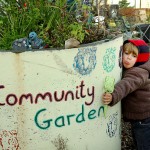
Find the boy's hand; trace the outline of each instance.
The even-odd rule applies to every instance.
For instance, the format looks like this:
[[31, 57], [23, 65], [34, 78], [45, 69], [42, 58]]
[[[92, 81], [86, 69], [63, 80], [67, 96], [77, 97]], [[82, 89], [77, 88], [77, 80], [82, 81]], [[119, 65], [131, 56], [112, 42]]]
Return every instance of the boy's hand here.
[[102, 100], [105, 105], [107, 105], [111, 103], [112, 101], [112, 95], [109, 93], [104, 93], [102, 96]]

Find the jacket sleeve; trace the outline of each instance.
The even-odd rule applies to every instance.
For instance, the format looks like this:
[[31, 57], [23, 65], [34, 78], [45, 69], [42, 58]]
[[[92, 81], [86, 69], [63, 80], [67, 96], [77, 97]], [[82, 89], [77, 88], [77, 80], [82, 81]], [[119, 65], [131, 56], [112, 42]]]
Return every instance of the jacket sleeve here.
[[116, 84], [114, 90], [112, 94], [112, 101], [109, 105], [109, 106], [113, 106], [114, 105], [125, 97], [129, 94], [138, 89], [142, 86], [144, 85], [147, 80], [149, 76], [149, 74], [147, 70], [141, 69], [136, 68], [136, 70], [134, 69], [131, 70], [133, 71], [129, 71], [129, 72], [125, 74], [124, 78]]

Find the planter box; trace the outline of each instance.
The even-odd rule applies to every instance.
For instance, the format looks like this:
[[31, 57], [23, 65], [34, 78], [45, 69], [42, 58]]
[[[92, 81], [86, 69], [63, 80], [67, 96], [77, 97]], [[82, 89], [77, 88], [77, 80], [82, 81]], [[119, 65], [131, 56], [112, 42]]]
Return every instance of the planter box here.
[[102, 103], [101, 97], [104, 90], [104, 81], [106, 76], [111, 76], [115, 78], [115, 82], [120, 81], [122, 71], [119, 60], [120, 47], [123, 41], [123, 37], [119, 37], [109, 42], [99, 42], [90, 44], [79, 48], [59, 50], [33, 51], [29, 51], [21, 53], [3, 52], [0, 53], [0, 63], [1, 67], [0, 86], [0, 149], [4, 150], [8, 149], [19, 150], [112, 150], [121, 150], [121, 134], [120, 130], [121, 112], [120, 103], [111, 108], [109, 106], [105, 117], [104, 112], [104, 106]]

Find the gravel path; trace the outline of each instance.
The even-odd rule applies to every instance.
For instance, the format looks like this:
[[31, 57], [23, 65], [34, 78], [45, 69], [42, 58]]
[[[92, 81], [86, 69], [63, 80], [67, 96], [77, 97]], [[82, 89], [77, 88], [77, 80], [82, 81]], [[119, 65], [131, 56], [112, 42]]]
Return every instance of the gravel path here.
[[122, 146], [121, 150], [136, 150], [135, 147], [132, 136], [131, 130], [131, 126], [129, 122], [124, 122], [122, 118], [121, 124], [122, 122], [122, 136], [121, 134], [122, 139], [121, 148]]

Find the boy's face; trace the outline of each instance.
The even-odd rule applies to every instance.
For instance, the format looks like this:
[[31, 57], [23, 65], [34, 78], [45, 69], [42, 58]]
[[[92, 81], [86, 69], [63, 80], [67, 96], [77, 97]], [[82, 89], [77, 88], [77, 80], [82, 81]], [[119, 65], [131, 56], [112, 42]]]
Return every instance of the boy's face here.
[[134, 66], [136, 62], [137, 58], [137, 55], [132, 53], [129, 53], [129, 52], [125, 50], [123, 53], [123, 66], [127, 69], [128, 69]]

